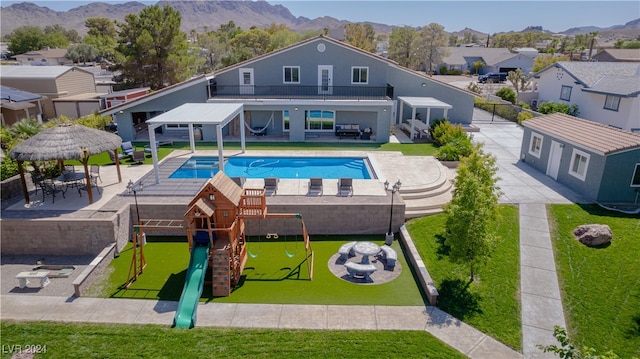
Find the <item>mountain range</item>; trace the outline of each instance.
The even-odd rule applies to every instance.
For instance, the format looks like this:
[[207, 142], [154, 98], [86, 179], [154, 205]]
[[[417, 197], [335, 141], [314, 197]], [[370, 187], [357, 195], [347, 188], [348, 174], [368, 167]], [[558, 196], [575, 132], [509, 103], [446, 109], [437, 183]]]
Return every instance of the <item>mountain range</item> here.
[[[182, 14], [182, 30], [187, 33], [194, 29], [199, 32], [218, 29], [220, 25], [232, 21], [244, 30], [254, 26], [261, 28], [268, 27], [271, 23], [282, 24], [295, 31], [301, 31], [326, 29], [340, 29], [350, 22], [327, 16], [312, 19], [294, 16], [285, 6], [269, 4], [265, 1], [215, 1], [198, 0], [194, 1], [160, 1], [156, 4], [162, 7], [168, 4]], [[105, 17], [122, 23], [126, 15], [132, 13], [138, 13], [148, 5], [133, 1], [128, 3], [112, 4], [96, 2], [76, 7], [67, 11], [56, 11], [27, 2], [20, 3], [0, 8], [0, 31], [2, 36], [9, 34], [15, 29], [25, 25], [43, 27], [58, 24], [69, 30], [74, 29], [83, 37], [88, 29], [83, 25], [86, 19], [92, 17]], [[587, 27], [568, 29], [560, 34], [573, 35], [597, 31], [603, 36], [637, 36], [640, 32], [640, 18], [625, 24], [607, 28]], [[370, 23], [378, 33], [391, 33], [392, 25], [376, 23]], [[486, 34], [469, 28], [451, 34], [463, 36], [464, 32], [471, 32], [486, 38]]]

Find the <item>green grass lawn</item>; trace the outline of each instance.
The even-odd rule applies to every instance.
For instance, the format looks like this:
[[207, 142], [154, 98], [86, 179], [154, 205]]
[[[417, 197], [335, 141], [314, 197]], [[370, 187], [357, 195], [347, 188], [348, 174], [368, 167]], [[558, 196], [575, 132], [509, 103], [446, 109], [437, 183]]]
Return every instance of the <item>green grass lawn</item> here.
[[199, 328], [188, 330], [172, 329], [168, 326], [33, 322], [22, 322], [2, 321], [0, 328], [2, 333], [1, 342], [3, 349], [1, 358], [10, 358], [9, 348], [13, 345], [33, 344], [46, 346], [46, 354], [35, 356], [50, 358], [161, 358], [349, 358], [403, 357], [408, 358], [465, 358], [461, 354], [423, 331], [338, 331]]
[[478, 270], [476, 281], [469, 283], [470, 273], [467, 268], [450, 262], [441, 235], [444, 229], [446, 215], [440, 214], [411, 220], [406, 225], [421, 256], [439, 292], [437, 307], [517, 350], [521, 351], [522, 340], [519, 289], [519, 242], [518, 207], [504, 205], [499, 207], [499, 218], [495, 225], [499, 237], [492, 255], [487, 264]]
[[[212, 297], [209, 286], [205, 286], [201, 300], [206, 301], [239, 303], [373, 305], [418, 306], [426, 304], [424, 298], [403, 255], [398, 258], [402, 268], [400, 276], [390, 282], [377, 285], [360, 285], [351, 283], [336, 277], [328, 268], [328, 262], [342, 244], [354, 240], [367, 240], [382, 244], [380, 236], [371, 236], [343, 237], [338, 236], [311, 238], [315, 254], [314, 277], [310, 282], [302, 237], [298, 238], [299, 242], [294, 242], [295, 236], [289, 236], [288, 241], [273, 242], [264, 239], [247, 244], [251, 253], [259, 255], [255, 258], [249, 258], [238, 288], [228, 297]], [[188, 245], [184, 236], [181, 242], [160, 241], [156, 242], [149, 241], [144, 250], [147, 266], [142, 275], [127, 290], [122, 286], [126, 281], [131, 261], [132, 251], [129, 245], [118, 258], [114, 259], [101, 278], [88, 289], [86, 295], [104, 297], [179, 300], [184, 282], [189, 261]], [[402, 253], [399, 242], [395, 241], [393, 245], [398, 253]], [[291, 258], [285, 253], [296, 254]]]
[[[596, 205], [551, 205], [549, 209], [553, 243], [569, 334], [580, 346], [584, 345], [595, 348], [601, 353], [607, 350], [612, 350], [622, 358], [640, 357], [640, 218], [636, 215], [627, 215], [605, 210]], [[613, 239], [611, 245], [600, 248], [587, 247], [573, 238], [572, 230], [581, 224], [607, 224], [613, 232]]]

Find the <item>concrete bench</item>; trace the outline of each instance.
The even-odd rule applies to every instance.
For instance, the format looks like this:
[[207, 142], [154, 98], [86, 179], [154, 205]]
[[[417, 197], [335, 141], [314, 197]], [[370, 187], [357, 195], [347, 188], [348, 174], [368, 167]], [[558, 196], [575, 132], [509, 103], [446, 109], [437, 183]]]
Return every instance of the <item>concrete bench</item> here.
[[50, 271], [27, 271], [18, 273], [15, 277], [19, 280], [19, 288], [25, 288], [28, 283], [29, 283], [29, 279], [40, 279], [40, 288], [44, 287], [50, 283], [48, 276]]
[[353, 250], [354, 245], [355, 247], [356, 241], [354, 241], [342, 245], [339, 249], [340, 258], [346, 261], [349, 257], [354, 255]]
[[378, 269], [374, 265], [370, 264], [365, 264], [350, 262], [346, 262], [345, 266], [350, 276], [350, 277], [354, 278], [356, 276], [363, 276], [366, 281], [371, 280], [370, 275]]
[[395, 250], [389, 246], [384, 244], [381, 248], [382, 254], [385, 259], [387, 266], [392, 267], [394, 267], [397, 260], [397, 254]]

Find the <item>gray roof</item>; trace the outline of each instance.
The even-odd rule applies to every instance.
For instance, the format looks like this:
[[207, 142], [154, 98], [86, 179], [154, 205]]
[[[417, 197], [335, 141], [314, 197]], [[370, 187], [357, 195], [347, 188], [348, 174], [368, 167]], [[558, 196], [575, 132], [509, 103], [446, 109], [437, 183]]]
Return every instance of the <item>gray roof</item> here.
[[93, 75], [92, 73], [75, 66], [0, 66], [0, 78], [23, 79], [27, 78], [46, 79], [55, 79], [69, 71], [82, 71]]
[[492, 66], [511, 58], [518, 56], [519, 54], [510, 52], [507, 48], [465, 47], [447, 47], [445, 51], [446, 56], [443, 59], [443, 63], [451, 65], [462, 65], [468, 63], [467, 58], [479, 58], [488, 65]]
[[594, 58], [599, 56], [604, 53], [608, 54], [619, 61], [640, 61], [640, 49], [604, 49], [599, 53], [595, 55], [594, 54]]
[[584, 86], [586, 91], [596, 92], [624, 96], [637, 96], [640, 92], [640, 63], [612, 62], [559, 62], [540, 71], [542, 72], [554, 67], [558, 67], [562, 68]]

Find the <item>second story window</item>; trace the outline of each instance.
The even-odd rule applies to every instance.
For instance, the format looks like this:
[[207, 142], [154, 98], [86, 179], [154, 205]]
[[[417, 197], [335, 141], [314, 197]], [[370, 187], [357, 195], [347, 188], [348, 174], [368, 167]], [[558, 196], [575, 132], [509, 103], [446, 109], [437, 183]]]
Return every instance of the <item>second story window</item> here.
[[618, 111], [621, 97], [619, 96], [611, 95], [607, 95], [605, 100], [604, 109], [612, 110], [614, 111]]
[[296, 66], [287, 66], [283, 67], [283, 83], [288, 84], [299, 84], [300, 82], [300, 67]]
[[566, 101], [570, 101], [571, 96], [572, 88], [571, 86], [565, 86], [563, 85], [561, 89], [560, 99]]
[[352, 84], [367, 84], [368, 82], [368, 67], [352, 67]]

